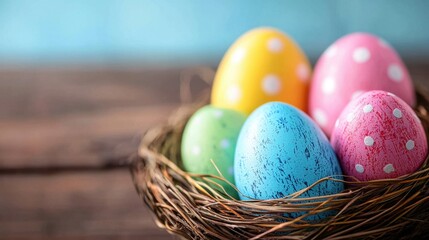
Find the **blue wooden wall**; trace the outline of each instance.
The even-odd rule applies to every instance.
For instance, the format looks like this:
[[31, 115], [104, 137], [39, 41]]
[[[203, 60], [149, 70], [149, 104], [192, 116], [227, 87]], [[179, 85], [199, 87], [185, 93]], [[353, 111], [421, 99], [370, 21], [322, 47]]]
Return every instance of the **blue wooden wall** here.
[[7, 62], [107, 61], [111, 62], [141, 60], [150, 62], [167, 61], [218, 61], [227, 48], [236, 38], [249, 29], [260, 26], [273, 26], [281, 29], [293, 37], [313, 60], [331, 43], [344, 34], [356, 31], [368, 31], [384, 37], [406, 58], [429, 59], [429, 1], [421, 0], [329, 0], [322, 1], [310, 0], [283, 1], [247, 0], [215, 0], [209, 1], [195, 0], [14, 0], [0, 0], [0, 61]]

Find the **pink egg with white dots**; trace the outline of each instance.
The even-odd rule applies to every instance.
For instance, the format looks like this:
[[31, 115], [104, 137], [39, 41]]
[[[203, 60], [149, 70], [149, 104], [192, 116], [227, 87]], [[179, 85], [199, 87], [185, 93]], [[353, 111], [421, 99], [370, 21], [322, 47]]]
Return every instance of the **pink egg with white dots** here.
[[309, 113], [321, 127], [328, 136], [330, 136], [334, 127], [335, 122], [347, 103], [361, 94], [367, 91], [374, 90], [382, 90], [394, 93], [412, 107], [415, 103], [415, 94], [413, 84], [407, 69], [401, 59], [395, 51], [387, 42], [376, 36], [366, 33], [355, 33], [343, 37], [331, 45], [323, 54], [317, 62], [313, 75], [309, 98]]
[[361, 181], [395, 178], [407, 174], [412, 173], [419, 169], [428, 154], [428, 144], [424, 129], [419, 119], [410, 106], [397, 96], [391, 93], [383, 91], [368, 91], [350, 102], [342, 112], [336, 122], [331, 138], [331, 143], [338, 156], [344, 174], [354, 177]]

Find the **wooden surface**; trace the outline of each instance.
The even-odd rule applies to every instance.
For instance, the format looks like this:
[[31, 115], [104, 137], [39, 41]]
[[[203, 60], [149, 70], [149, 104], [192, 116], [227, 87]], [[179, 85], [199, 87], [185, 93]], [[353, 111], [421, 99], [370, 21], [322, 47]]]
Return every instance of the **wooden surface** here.
[[[151, 215], [136, 194], [126, 165], [128, 156], [134, 153], [145, 130], [166, 120], [168, 116], [180, 103], [180, 78], [199, 69], [157, 69], [153, 70], [100, 68], [51, 69], [0, 69], [0, 239], [176, 239], [156, 226]], [[429, 65], [413, 65], [410, 70], [416, 83], [429, 87]], [[192, 83], [194, 92], [199, 92], [208, 86], [199, 80]], [[203, 74], [210, 75], [210, 71], [204, 70]]]
[[[127, 166], [128, 157], [136, 151], [142, 134], [149, 128], [165, 121], [173, 110], [180, 104], [180, 77], [188, 77], [201, 69], [164, 69], [152, 70], [100, 68], [92, 69], [79, 69], [0, 69], [0, 238], [49, 239], [79, 238], [102, 239], [174, 239], [171, 235], [158, 228], [135, 191]], [[209, 86], [196, 79], [193, 83], [193, 91], [198, 92]]]

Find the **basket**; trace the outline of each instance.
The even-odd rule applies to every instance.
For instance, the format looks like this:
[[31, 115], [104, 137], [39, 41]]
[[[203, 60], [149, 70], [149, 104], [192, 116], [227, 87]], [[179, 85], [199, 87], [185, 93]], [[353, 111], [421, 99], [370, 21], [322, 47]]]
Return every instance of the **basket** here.
[[[184, 105], [174, 114], [165, 125], [149, 130], [144, 136], [137, 156], [132, 159], [131, 172], [137, 192], [156, 217], [156, 224], [171, 233], [176, 234], [188, 239], [364, 239], [429, 239], [429, 170], [428, 158], [418, 172], [395, 179], [379, 180], [352, 184], [343, 192], [335, 195], [307, 198], [307, 203], [302, 203], [303, 198], [296, 199], [299, 193], [277, 200], [251, 201], [230, 200], [218, 191], [214, 191], [207, 183], [217, 176], [189, 174], [181, 170], [180, 148], [182, 132], [189, 117], [199, 108], [208, 103], [208, 93], [204, 98], [191, 104]], [[417, 103], [415, 110], [421, 121], [429, 137], [429, 96], [422, 87], [416, 86]], [[284, 213], [297, 213], [305, 211], [314, 214], [327, 211], [335, 211], [334, 215], [318, 222], [305, 220], [306, 214], [289, 220]]]

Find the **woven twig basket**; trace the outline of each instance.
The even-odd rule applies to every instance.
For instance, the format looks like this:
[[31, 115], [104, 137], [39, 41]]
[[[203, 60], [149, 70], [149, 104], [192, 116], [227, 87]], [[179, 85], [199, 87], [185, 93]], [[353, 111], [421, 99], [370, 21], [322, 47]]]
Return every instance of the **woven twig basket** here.
[[[231, 200], [210, 188], [207, 183], [214, 176], [189, 174], [181, 170], [180, 148], [182, 132], [189, 117], [199, 108], [208, 102], [208, 96], [205, 99], [182, 107], [172, 116], [167, 124], [149, 131], [145, 134], [137, 156], [132, 160], [131, 171], [135, 186], [139, 195], [155, 215], [158, 226], [164, 228], [169, 232], [190, 239], [362, 239], [429, 239], [429, 175], [428, 158], [418, 172], [396, 179], [372, 181], [350, 185], [344, 192], [334, 195], [308, 199], [310, 203], [304, 204], [292, 195], [283, 199], [260, 201], [247, 201]], [[423, 91], [421, 87], [417, 87], [417, 105], [415, 110], [421, 121], [429, 137], [429, 95]], [[304, 221], [304, 215], [295, 219], [286, 219], [284, 212], [301, 213], [305, 210], [313, 214], [334, 210], [336, 214], [319, 222]]]

